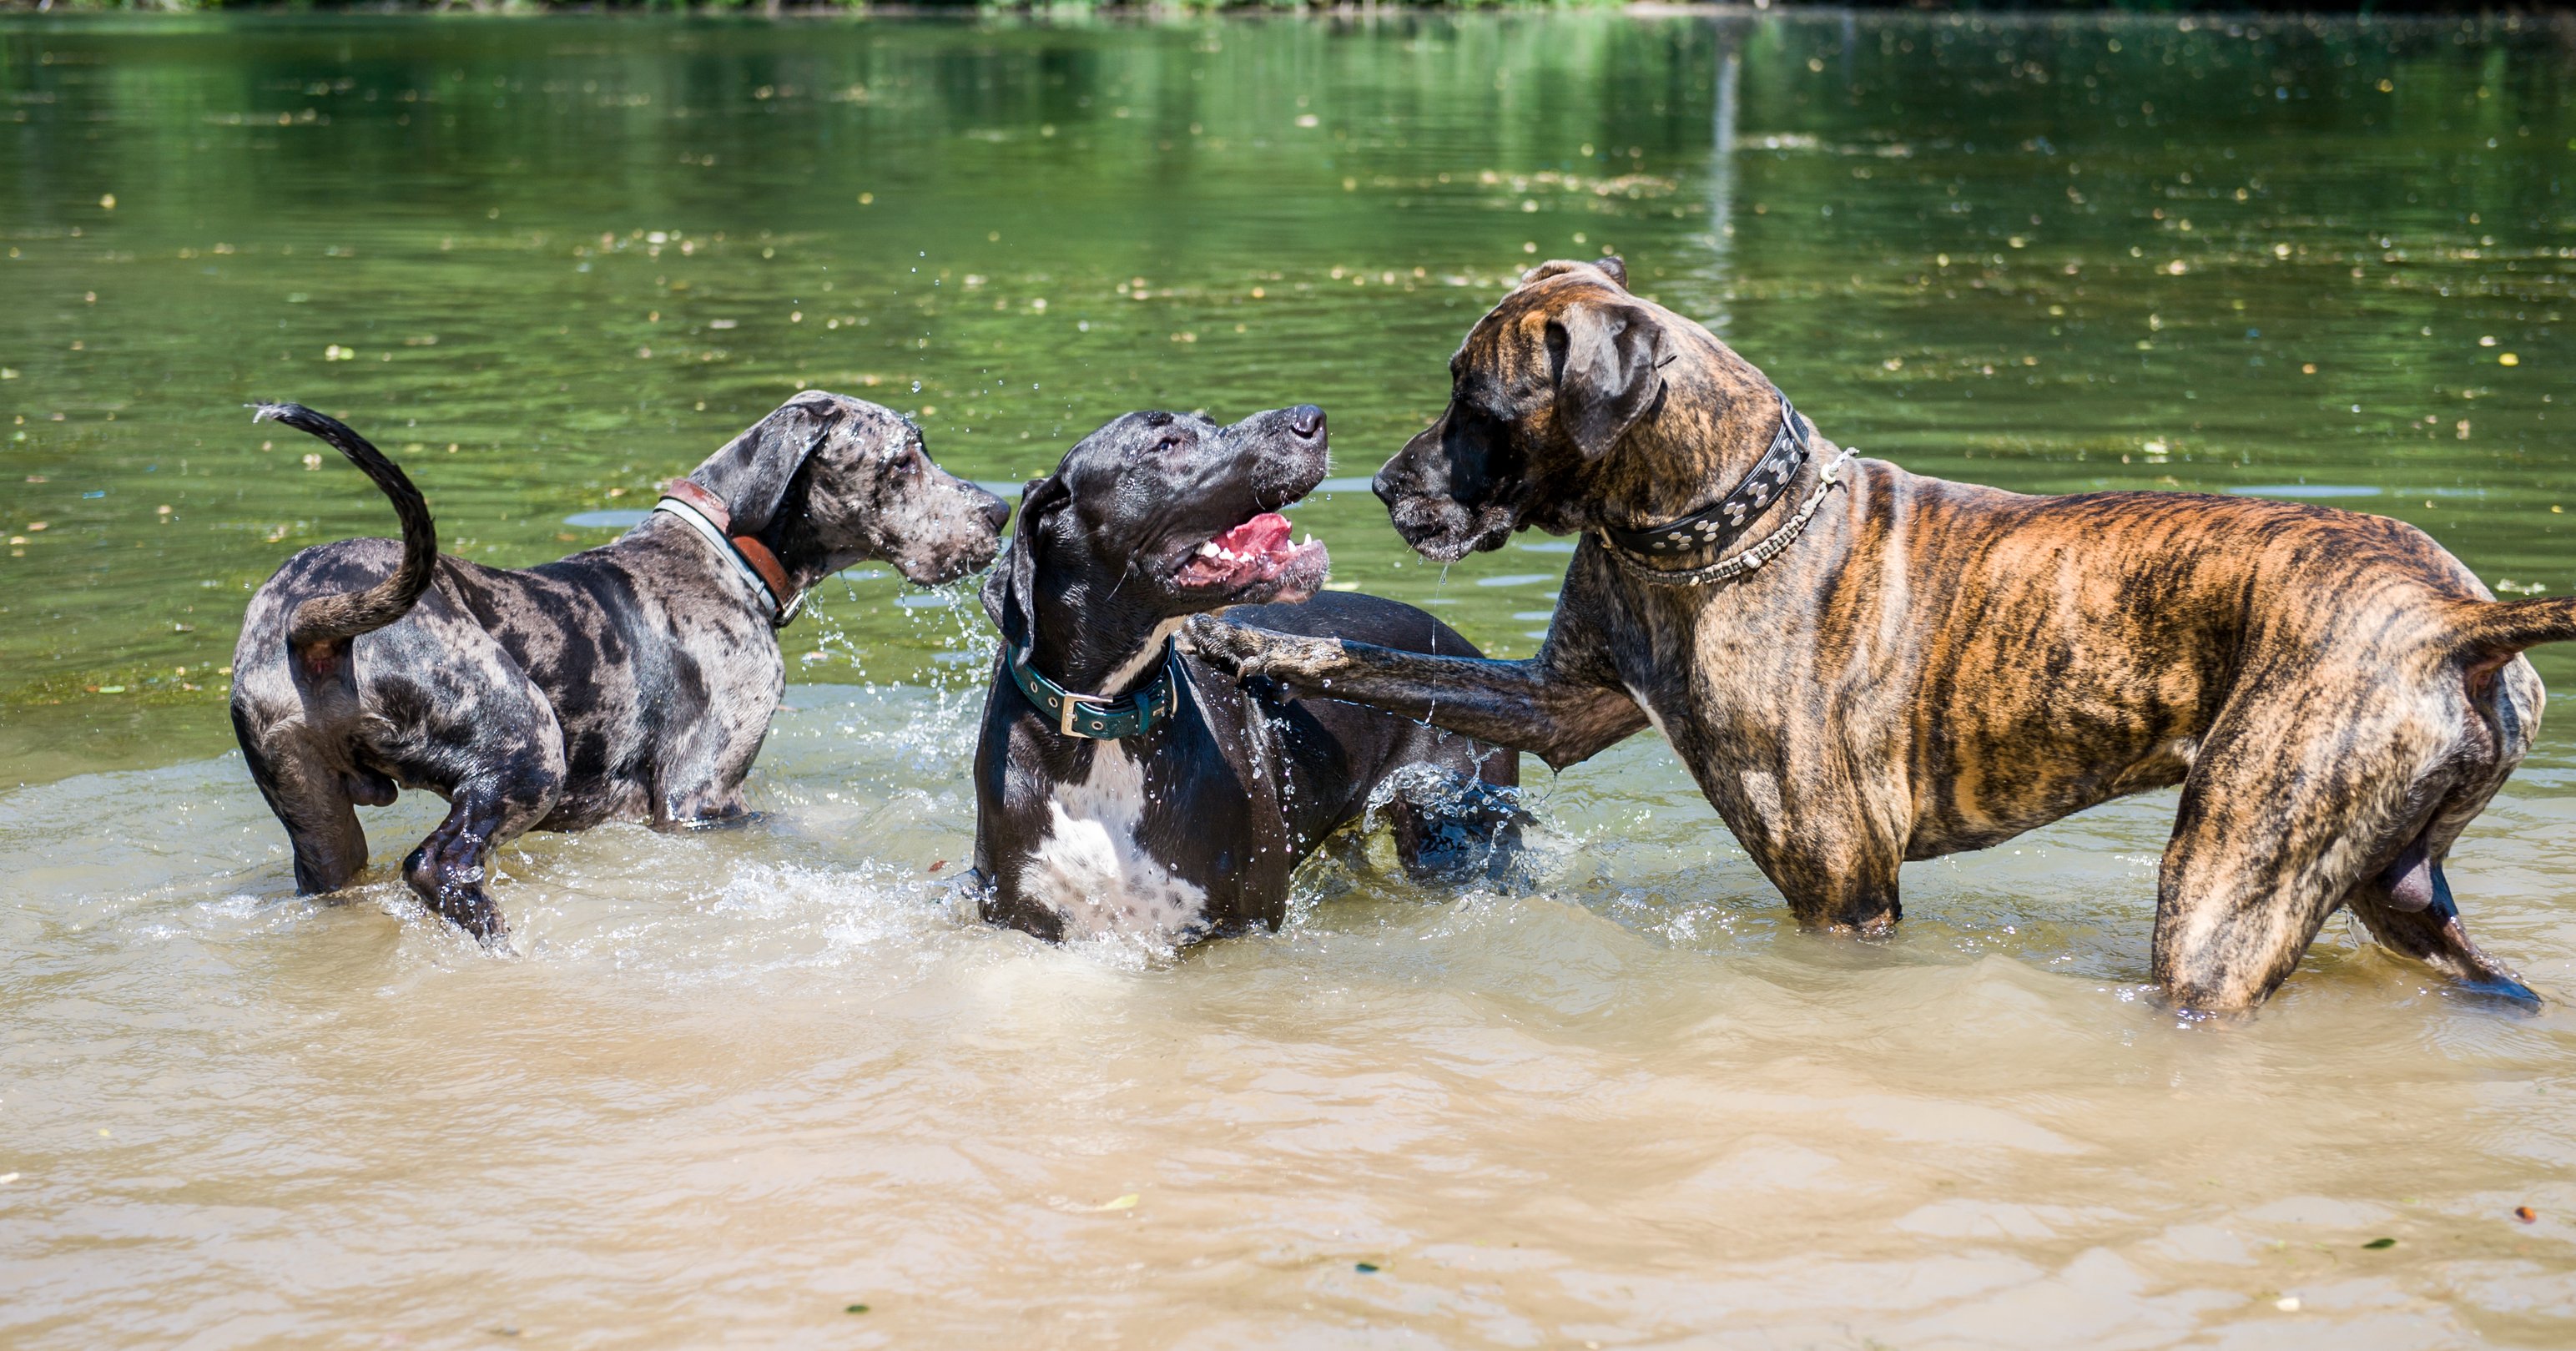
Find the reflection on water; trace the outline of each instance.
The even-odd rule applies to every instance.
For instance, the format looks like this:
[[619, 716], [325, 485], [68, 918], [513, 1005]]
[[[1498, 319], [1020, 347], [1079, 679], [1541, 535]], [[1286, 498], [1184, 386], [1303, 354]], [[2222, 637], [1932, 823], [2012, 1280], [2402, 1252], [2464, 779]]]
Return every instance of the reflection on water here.
[[[430, 496], [452, 553], [520, 565], [604, 540], [670, 476], [806, 383], [871, 397], [919, 417], [944, 463], [1015, 488], [1101, 420], [1141, 405], [1240, 413], [1310, 399], [1332, 412], [1338, 473], [1297, 522], [1330, 544], [1341, 580], [1421, 601], [1437, 579], [1407, 559], [1364, 480], [1437, 410], [1457, 338], [1527, 261], [1619, 250], [1641, 290], [1710, 323], [1770, 372], [1834, 438], [1923, 471], [2026, 489], [2372, 487], [2369, 507], [2424, 524], [2491, 581], [2575, 587], [2562, 535], [2571, 464], [2552, 423], [2567, 294], [2567, 30], [2556, 25], [1883, 20], [1500, 18], [1122, 25], [11, 18], [0, 20], [0, 324], [1, 482], [0, 775], [31, 779], [222, 749], [221, 672], [247, 591], [298, 546], [391, 527], [358, 476], [250, 425], [244, 400], [295, 397], [345, 417], [404, 460]], [[888, 579], [839, 618], [868, 641], [869, 665], [805, 670], [810, 679], [909, 679], [934, 664], [890, 615]], [[1531, 650], [1504, 595], [1453, 586], [1443, 614], [1492, 651]], [[1468, 560], [1458, 578], [1521, 570], [1505, 555]]]
[[2365, 498], [2381, 496], [2382, 490], [2376, 486], [2345, 484], [2301, 484], [2265, 484], [2229, 488], [2227, 492], [2237, 495], [2297, 500], [2303, 499]]
[[489, 960], [413, 909], [388, 867], [436, 816], [421, 796], [368, 815], [378, 867], [344, 904], [294, 899], [280, 834], [225, 747], [222, 668], [247, 591], [297, 547], [391, 524], [358, 477], [250, 426], [243, 400], [291, 396], [348, 418], [412, 467], [460, 556], [525, 564], [610, 538], [675, 474], [802, 384], [848, 390], [912, 413], [952, 468], [1013, 487], [1126, 408], [1330, 408], [1339, 474], [1297, 516], [1332, 547], [1339, 581], [1429, 604], [1492, 652], [1535, 647], [1567, 545], [1539, 538], [1441, 570], [1403, 553], [1366, 476], [1437, 409], [1455, 340], [1528, 260], [1620, 250], [1640, 289], [1719, 328], [1837, 438], [1922, 471], [2033, 490], [2184, 487], [2339, 502], [2421, 523], [2502, 591], [2567, 591], [2571, 452], [2552, 426], [2567, 295], [2570, 29], [2540, 24], [1511, 18], [1126, 25], [9, 18], [0, 30], [0, 784], [0, 1117], [0, 1342], [48, 1346], [491, 1341], [810, 1344], [1579, 1345], [2559, 1344], [2576, 1312], [2569, 743], [2563, 722], [2463, 844], [2453, 875], [2476, 933], [2556, 1002], [2529, 1018], [2456, 997], [2337, 926], [2252, 1026], [2179, 1026], [2144, 998], [2150, 902], [2171, 796], [2118, 803], [1992, 852], [1909, 867], [1905, 932], [1881, 945], [1802, 936], [1656, 740], [1545, 776], [1529, 892], [1424, 892], [1361, 860], [1310, 867], [1287, 931], [1170, 961], [1036, 944], [964, 922], [945, 886], [971, 848], [970, 735], [991, 641], [968, 589], [909, 593], [882, 567], [853, 570], [789, 634], [793, 691], [739, 830], [529, 837], [501, 863], [520, 956]]

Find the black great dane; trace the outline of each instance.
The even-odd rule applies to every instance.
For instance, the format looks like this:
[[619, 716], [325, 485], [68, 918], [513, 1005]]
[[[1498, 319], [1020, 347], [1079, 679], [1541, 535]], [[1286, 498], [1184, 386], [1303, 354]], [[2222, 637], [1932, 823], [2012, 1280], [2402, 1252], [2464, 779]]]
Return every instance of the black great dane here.
[[1214, 611], [1274, 630], [1354, 638], [1424, 654], [1476, 656], [1467, 641], [1423, 611], [1377, 597], [1320, 590], [1329, 561], [1321, 543], [1291, 544], [1289, 523], [1275, 512], [1313, 490], [1326, 472], [1325, 414], [1301, 406], [1258, 414], [1228, 428], [1198, 416], [1146, 411], [1120, 416], [1074, 446], [1054, 474], [1029, 484], [1012, 548], [983, 591], [1002, 638], [978, 746], [976, 878], [984, 918], [1052, 940], [1115, 934], [1170, 946], [1283, 921], [1292, 868], [1328, 836], [1383, 801], [1404, 866], [1419, 878], [1493, 866], [1517, 845], [1517, 756], [1395, 715], [1256, 682], [1243, 687], [1176, 648], [1171, 637], [1189, 615]]
[[428, 789], [452, 803], [447, 817], [404, 862], [404, 877], [430, 908], [490, 944], [506, 931], [484, 885], [495, 849], [529, 829], [571, 831], [618, 819], [676, 829], [741, 815], [741, 784], [761, 746], [785, 682], [775, 629], [792, 618], [807, 586], [864, 558], [889, 561], [912, 582], [945, 582], [983, 567], [995, 556], [1008, 505], [930, 463], [917, 428], [890, 409], [815, 390], [797, 395], [666, 489], [657, 511], [617, 542], [532, 569], [510, 572], [440, 555], [428, 506], [402, 470], [346, 425], [295, 404], [261, 405], [259, 414], [313, 434], [344, 453], [393, 501], [404, 538], [347, 540], [303, 550], [252, 598], [237, 647], [231, 713], [250, 771], [291, 838], [299, 890], [324, 893], [346, 886], [368, 862], [367, 844], [353, 806], [391, 804], [400, 788]]

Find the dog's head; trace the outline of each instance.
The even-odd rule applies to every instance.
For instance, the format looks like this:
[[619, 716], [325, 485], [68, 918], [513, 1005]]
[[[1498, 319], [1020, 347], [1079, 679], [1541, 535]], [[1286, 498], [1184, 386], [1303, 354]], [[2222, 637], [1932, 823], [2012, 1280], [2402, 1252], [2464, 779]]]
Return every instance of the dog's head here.
[[1593, 261], [1550, 261], [1528, 271], [1517, 288], [1474, 326], [1451, 361], [1452, 395], [1440, 418], [1386, 463], [1373, 482], [1399, 533], [1424, 557], [1444, 562], [1497, 547], [1523, 526], [1563, 533], [1585, 528], [1603, 462], [1631, 431], [1658, 413], [1666, 391], [1664, 368], [1684, 341], [1668, 312], [1629, 294], [1621, 260], [1608, 257]]
[[984, 603], [1007, 640], [1028, 644], [1039, 564], [1084, 593], [1068, 598], [1085, 611], [1114, 606], [1121, 612], [1155, 621], [1241, 603], [1305, 600], [1327, 576], [1328, 556], [1321, 543], [1291, 544], [1289, 523], [1276, 512], [1301, 498], [1323, 480], [1327, 456], [1326, 418], [1320, 407], [1304, 405], [1256, 414], [1228, 427], [1191, 413], [1137, 412], [1118, 417], [1073, 446], [1053, 474], [1029, 483], [1009, 558], [985, 585]]
[[874, 403], [817, 390], [799, 393], [716, 453], [689, 476], [728, 505], [732, 531], [769, 541], [783, 563], [812, 580], [865, 560], [888, 561], [912, 582], [935, 585], [981, 569], [995, 558], [1009, 507], [1002, 499], [937, 467], [926, 454], [920, 429], [909, 420]]

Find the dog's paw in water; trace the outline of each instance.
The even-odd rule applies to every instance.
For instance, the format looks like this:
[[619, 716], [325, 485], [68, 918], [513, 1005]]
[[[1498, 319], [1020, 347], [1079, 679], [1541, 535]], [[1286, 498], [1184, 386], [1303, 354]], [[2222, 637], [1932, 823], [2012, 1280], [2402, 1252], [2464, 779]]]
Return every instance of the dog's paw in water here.
[[1499, 786], [1424, 763], [1398, 770], [1372, 794], [1369, 809], [1373, 818], [1382, 811], [1392, 828], [1399, 860], [1413, 881], [1425, 883], [1467, 884], [1481, 881], [1504, 886], [1529, 880], [1521, 864], [1524, 827], [1535, 823], [1536, 817], [1523, 805], [1518, 787]]

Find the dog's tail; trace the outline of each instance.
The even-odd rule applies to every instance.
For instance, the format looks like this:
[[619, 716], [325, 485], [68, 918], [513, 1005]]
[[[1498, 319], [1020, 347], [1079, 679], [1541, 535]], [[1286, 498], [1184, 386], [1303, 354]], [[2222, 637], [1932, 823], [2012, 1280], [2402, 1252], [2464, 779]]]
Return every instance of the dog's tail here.
[[350, 638], [393, 624], [408, 612], [431, 583], [437, 556], [436, 528], [424, 498], [404, 472], [366, 439], [336, 419], [294, 403], [256, 404], [254, 421], [274, 420], [324, 440], [351, 461], [390, 499], [402, 528], [403, 555], [397, 570], [380, 582], [360, 590], [313, 597], [300, 602], [291, 618], [288, 637], [291, 648], [323, 667]]
[[2529, 647], [2544, 643], [2576, 640], [2576, 597], [2544, 597], [2501, 602], [2459, 602], [2452, 637], [2459, 651], [2477, 657], [2507, 658]]

